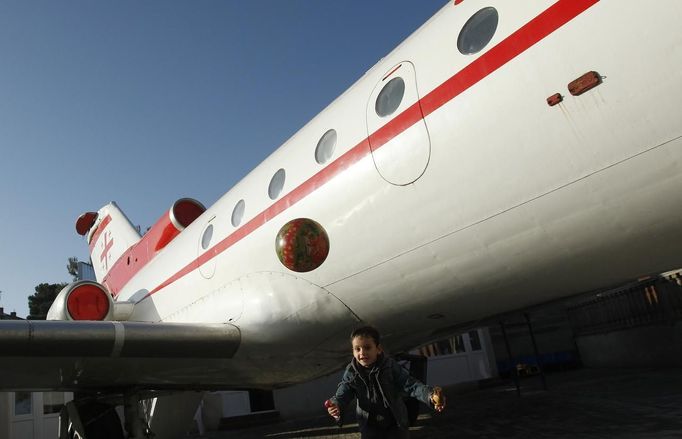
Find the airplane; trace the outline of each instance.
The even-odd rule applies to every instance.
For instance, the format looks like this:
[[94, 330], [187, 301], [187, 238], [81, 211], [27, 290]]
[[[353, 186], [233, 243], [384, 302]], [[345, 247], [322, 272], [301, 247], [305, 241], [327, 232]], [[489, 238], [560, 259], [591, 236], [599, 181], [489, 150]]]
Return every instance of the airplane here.
[[[69, 407], [71, 420], [91, 409], [125, 399], [126, 430], [134, 438], [146, 436], [139, 400], [152, 395], [184, 390], [280, 388], [335, 372], [348, 362], [348, 333], [365, 321], [379, 327], [393, 351], [408, 350], [491, 316], [679, 267], [682, 241], [682, 124], [677, 107], [682, 98], [682, 5], [673, 0], [662, 0], [654, 6], [631, 0], [543, 0], [531, 2], [483, 2], [479, 0], [453, 0], [446, 5], [209, 208], [190, 198], [179, 199], [142, 237], [115, 202], [78, 217], [76, 229], [88, 242], [97, 280], [72, 283], [60, 293], [45, 321], [0, 321], [1, 390], [75, 390], [81, 401]], [[94, 423], [90, 431], [107, 431]]]

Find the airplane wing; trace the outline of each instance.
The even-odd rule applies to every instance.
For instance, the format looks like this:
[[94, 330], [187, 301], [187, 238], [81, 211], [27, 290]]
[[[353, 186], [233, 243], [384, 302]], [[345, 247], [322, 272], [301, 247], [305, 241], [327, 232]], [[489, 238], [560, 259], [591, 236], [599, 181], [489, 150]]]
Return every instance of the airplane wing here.
[[186, 390], [197, 389], [220, 388], [220, 372], [239, 347], [241, 338], [239, 328], [229, 324], [205, 324], [93, 321], [46, 321], [15, 320], [0, 322], [0, 362], [2, 369], [0, 376], [0, 388], [7, 390], [20, 390], [101, 391], [107, 389], [129, 388], [180, 389]]

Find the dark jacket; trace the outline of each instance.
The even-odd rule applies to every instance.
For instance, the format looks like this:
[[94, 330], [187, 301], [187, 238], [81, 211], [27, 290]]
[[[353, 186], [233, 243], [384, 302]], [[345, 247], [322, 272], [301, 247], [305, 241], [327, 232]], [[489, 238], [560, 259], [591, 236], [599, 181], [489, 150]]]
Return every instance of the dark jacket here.
[[408, 414], [403, 398], [409, 396], [416, 398], [431, 407], [430, 398], [433, 388], [424, 384], [412, 377], [406, 369], [390, 358], [381, 356], [369, 371], [360, 371], [361, 366], [353, 359], [346, 369], [335, 395], [331, 400], [340, 407], [342, 415], [346, 406], [351, 402], [353, 398], [357, 398], [357, 407], [356, 411], [360, 430], [364, 428], [370, 416], [375, 415], [377, 401], [392, 414], [399, 428], [408, 428]]

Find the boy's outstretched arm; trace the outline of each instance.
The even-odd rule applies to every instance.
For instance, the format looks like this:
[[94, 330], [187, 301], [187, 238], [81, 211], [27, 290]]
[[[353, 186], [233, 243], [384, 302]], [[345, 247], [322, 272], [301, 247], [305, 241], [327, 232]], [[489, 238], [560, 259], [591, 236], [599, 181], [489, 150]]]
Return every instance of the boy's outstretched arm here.
[[330, 416], [332, 416], [336, 421], [336, 422], [340, 424], [341, 420], [341, 415], [339, 407], [330, 399], [329, 399], [325, 401], [324, 405], [328, 412]]
[[431, 402], [433, 403], [434, 409], [438, 412], [442, 412], [445, 408], [446, 402], [446, 398], [442, 391], [442, 387], [435, 386], [431, 395]]
[[341, 418], [343, 409], [352, 401], [355, 396], [355, 391], [350, 384], [350, 380], [345, 372], [341, 381], [338, 385], [337, 390], [334, 396], [326, 401], [325, 402], [325, 406], [329, 414], [339, 422]]
[[428, 405], [433, 407], [436, 411], [441, 412], [445, 407], [445, 397], [440, 387], [432, 387], [425, 384], [410, 375], [409, 371], [396, 362], [394, 362], [392, 371], [395, 382], [402, 388], [404, 392]]

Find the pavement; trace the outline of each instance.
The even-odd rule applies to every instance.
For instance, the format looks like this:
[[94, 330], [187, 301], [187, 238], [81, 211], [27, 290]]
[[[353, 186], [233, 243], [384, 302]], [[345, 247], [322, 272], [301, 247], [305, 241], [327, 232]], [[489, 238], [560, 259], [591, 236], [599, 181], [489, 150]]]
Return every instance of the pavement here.
[[[421, 414], [411, 432], [411, 439], [442, 437], [466, 439], [521, 438], [600, 438], [638, 439], [642, 438], [663, 439], [682, 438], [682, 369], [579, 369], [546, 375], [548, 390], [543, 390], [538, 376], [522, 378], [520, 398], [512, 382], [501, 381], [491, 387], [466, 391], [461, 386], [445, 387], [449, 405], [441, 414]], [[193, 439], [234, 439], [261, 438], [284, 439], [300, 438], [323, 439], [360, 439], [356, 424], [352, 423], [339, 429], [327, 415], [311, 419], [281, 422], [247, 428], [207, 433], [203, 436], [192, 436]], [[429, 410], [422, 406], [422, 412]]]

